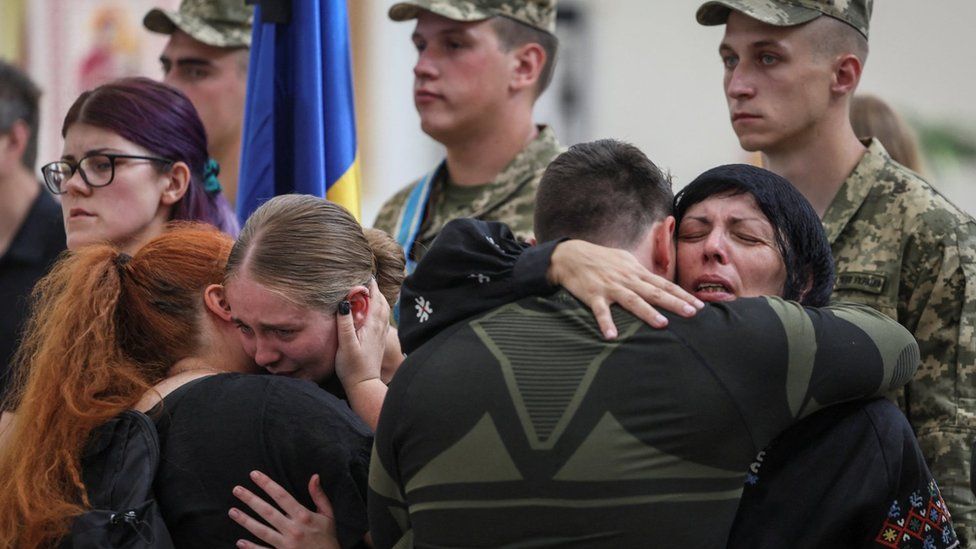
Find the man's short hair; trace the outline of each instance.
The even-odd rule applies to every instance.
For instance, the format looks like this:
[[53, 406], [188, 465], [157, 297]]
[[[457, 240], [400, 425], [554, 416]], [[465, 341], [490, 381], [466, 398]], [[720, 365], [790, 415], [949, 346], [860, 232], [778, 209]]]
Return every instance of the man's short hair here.
[[551, 83], [554, 74], [558, 50], [558, 40], [555, 35], [516, 20], [502, 16], [496, 16], [491, 19], [492, 26], [498, 37], [502, 49], [507, 52], [530, 43], [540, 44], [546, 55], [546, 60], [540, 73], [536, 88], [536, 97], [541, 96]]
[[537, 195], [534, 223], [535, 233], [540, 242], [563, 238], [576, 238], [606, 246], [631, 249], [653, 224], [671, 215], [673, 198], [670, 177], [664, 173], [635, 146], [615, 140], [606, 139], [574, 146], [554, 159], [542, 177]]
[[866, 63], [869, 51], [868, 39], [854, 28], [844, 22], [828, 17], [821, 17], [808, 24], [815, 26], [815, 32], [811, 37], [816, 52], [823, 56], [833, 57], [845, 54], [852, 54], [858, 57], [862, 65]]
[[30, 133], [25, 151], [21, 161], [27, 169], [33, 171], [36, 162], [38, 134], [40, 89], [30, 80], [27, 75], [10, 63], [0, 60], [0, 133], [7, 133], [18, 120], [23, 121], [28, 128]]

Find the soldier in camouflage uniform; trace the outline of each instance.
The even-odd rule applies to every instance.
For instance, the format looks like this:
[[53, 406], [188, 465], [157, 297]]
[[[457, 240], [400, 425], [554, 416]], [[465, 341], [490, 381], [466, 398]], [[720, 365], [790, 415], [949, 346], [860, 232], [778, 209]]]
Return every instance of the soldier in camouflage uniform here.
[[536, 191], [543, 169], [561, 151], [552, 129], [532, 123], [532, 106], [550, 81], [555, 59], [555, 0], [420, 0], [397, 3], [390, 8], [389, 17], [396, 21], [418, 19], [413, 39], [419, 53], [415, 71], [414, 98], [424, 132], [447, 147], [446, 159], [432, 171], [403, 189], [383, 204], [374, 226], [393, 235], [405, 250], [411, 270], [446, 222], [462, 216], [506, 222], [520, 238], [530, 238]]
[[186, 94], [198, 112], [207, 132], [209, 153], [220, 165], [220, 178], [224, 195], [234, 205], [236, 199], [249, 52], [253, 13], [253, 7], [244, 5], [243, 0], [183, 0], [176, 12], [154, 8], [145, 15], [143, 25], [151, 31], [171, 36], [160, 57], [165, 82]]
[[744, 149], [763, 152], [769, 168], [792, 181], [821, 213], [837, 266], [834, 299], [867, 304], [893, 318], [913, 332], [921, 349], [922, 365], [914, 379], [897, 397], [916, 433], [931, 470], [941, 486], [963, 546], [973, 542], [976, 523], [976, 501], [970, 487], [970, 465], [976, 427], [976, 223], [914, 173], [893, 161], [878, 140], [858, 141], [848, 121], [849, 101], [857, 85], [866, 53], [872, 0], [728, 0], [705, 2], [696, 14], [703, 25], [727, 24], [720, 52], [726, 69], [725, 86], [733, 126]]

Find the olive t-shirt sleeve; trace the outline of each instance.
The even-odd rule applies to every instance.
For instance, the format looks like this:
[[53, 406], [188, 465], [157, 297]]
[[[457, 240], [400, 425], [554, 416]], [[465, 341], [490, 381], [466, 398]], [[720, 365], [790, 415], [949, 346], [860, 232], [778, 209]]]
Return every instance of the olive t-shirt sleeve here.
[[736, 402], [757, 446], [761, 448], [793, 423], [828, 405], [860, 398], [879, 396], [908, 382], [919, 365], [918, 345], [909, 332], [892, 320], [865, 306], [840, 304], [820, 309], [808, 308], [777, 298], [766, 297], [740, 300], [710, 306], [697, 315], [694, 322], [673, 321], [672, 328], [703, 361]]

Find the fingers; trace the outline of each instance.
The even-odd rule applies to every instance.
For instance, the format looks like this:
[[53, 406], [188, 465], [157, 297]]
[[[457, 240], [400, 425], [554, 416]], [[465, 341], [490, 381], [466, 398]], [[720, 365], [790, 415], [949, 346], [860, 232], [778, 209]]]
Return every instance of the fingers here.
[[617, 330], [613, 321], [611, 312], [607, 302], [601, 298], [597, 298], [588, 304], [597, 322], [599, 328], [605, 339], [612, 340], [616, 338], [618, 334]]
[[348, 302], [344, 302], [340, 304], [336, 317], [339, 347], [355, 348], [359, 345], [352, 313]]
[[334, 521], [334, 512], [330, 501], [321, 486], [320, 478], [318, 474], [314, 474], [310, 479], [308, 487], [310, 495], [317, 508], [317, 512], [321, 514]]
[[250, 476], [251, 480], [275, 501], [282, 510], [289, 516], [293, 517], [308, 509], [302, 505], [286, 490], [266, 475], [258, 471], [251, 471]]
[[247, 540], [240, 539], [236, 543], [236, 547], [239, 549], [272, 549], [269, 547], [255, 544]]
[[646, 285], [637, 287], [637, 292], [643, 287], [649, 288], [649, 293], [642, 294], [645, 300], [666, 310], [688, 317], [692, 316], [704, 307], [704, 303], [692, 294], [666, 278], [647, 272], [642, 278]]
[[[698, 311], [697, 300], [676, 286], [669, 286], [661, 287], [642, 282], [630, 288], [623, 287], [619, 288], [620, 297], [617, 301], [624, 307], [632, 312], [638, 314], [629, 305], [630, 301], [642, 301], [649, 305], [686, 317], [691, 317]], [[674, 292], [675, 287], [680, 290], [680, 294]], [[685, 295], [689, 296], [692, 301], [686, 300]]]
[[[250, 532], [251, 534], [272, 546], [279, 546], [282, 542], [282, 537], [276, 530], [253, 518], [236, 508], [231, 508], [228, 513], [231, 519]], [[245, 540], [238, 540], [237, 547], [260, 547]], [[237, 489], [242, 487], [235, 487], [234, 494], [253, 509], [256, 509], [252, 505], [238, 494]]]
[[383, 294], [379, 290], [377, 282], [375, 278], [370, 280], [369, 288], [370, 294], [370, 303], [371, 313], [375, 311], [377, 320], [382, 322], [382, 325], [389, 326], [389, 318], [391, 313], [391, 309], [390, 305]]

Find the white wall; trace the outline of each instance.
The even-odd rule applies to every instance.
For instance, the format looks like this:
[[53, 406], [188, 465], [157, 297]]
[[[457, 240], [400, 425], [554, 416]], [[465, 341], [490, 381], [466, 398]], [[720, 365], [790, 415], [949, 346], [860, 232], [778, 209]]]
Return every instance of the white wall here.
[[[718, 164], [747, 160], [750, 156], [739, 148], [729, 123], [721, 85], [722, 71], [716, 50], [724, 28], [699, 26], [693, 16], [699, 2], [671, 0], [576, 0], [589, 14], [591, 44], [589, 138], [614, 137], [634, 142], [658, 164], [671, 170], [679, 187], [699, 173]], [[976, 127], [976, 34], [969, 28], [976, 17], [976, 3], [971, 0], [942, 0], [926, 3], [923, 10], [915, 0], [877, 0], [872, 24], [870, 57], [861, 88], [884, 97], [906, 112]], [[366, 64], [368, 79], [357, 83], [362, 95], [359, 106], [366, 186], [364, 220], [370, 222], [383, 199], [437, 162], [439, 147], [420, 132], [411, 97], [412, 68], [415, 57], [409, 38], [413, 24], [390, 22], [385, 15], [391, 0], [351, 0], [368, 3], [365, 28], [355, 29], [371, 37], [366, 51], [355, 53]], [[976, 212], [976, 190], [959, 183], [945, 191], [970, 212]], [[976, 172], [955, 177], [963, 183], [976, 179]]]

